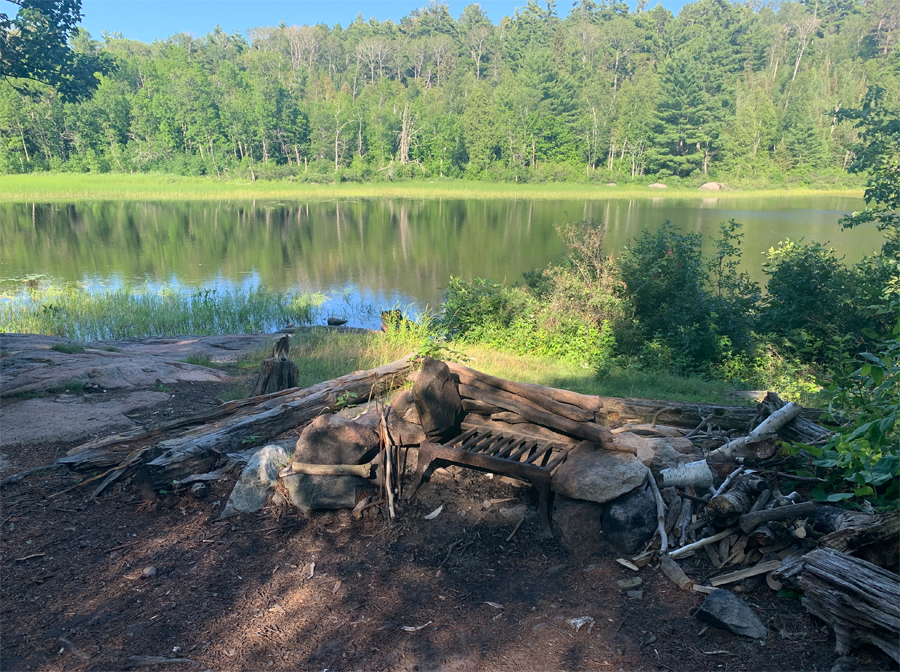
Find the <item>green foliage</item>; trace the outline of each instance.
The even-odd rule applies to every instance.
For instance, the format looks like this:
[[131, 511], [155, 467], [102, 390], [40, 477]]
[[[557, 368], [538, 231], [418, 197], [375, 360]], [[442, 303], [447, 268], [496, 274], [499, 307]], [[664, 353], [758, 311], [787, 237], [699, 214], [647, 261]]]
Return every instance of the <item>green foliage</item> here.
[[804, 450], [811, 455], [804, 471], [825, 477], [826, 483], [812, 490], [811, 495], [819, 501], [838, 502], [856, 508], [884, 510], [896, 510], [900, 496], [900, 374], [900, 301], [895, 299], [890, 305], [896, 320], [893, 330], [876, 340], [871, 351], [861, 353], [855, 361], [856, 366], [846, 372], [838, 372], [825, 387], [832, 396], [832, 412], [846, 423], [823, 447], [796, 446], [794, 451]]
[[86, 350], [83, 345], [75, 343], [59, 343], [51, 346], [50, 349], [59, 352], [67, 354], [78, 354], [82, 353]]
[[214, 367], [215, 365], [209, 355], [205, 353], [190, 354], [181, 361], [194, 365], [210, 368]]

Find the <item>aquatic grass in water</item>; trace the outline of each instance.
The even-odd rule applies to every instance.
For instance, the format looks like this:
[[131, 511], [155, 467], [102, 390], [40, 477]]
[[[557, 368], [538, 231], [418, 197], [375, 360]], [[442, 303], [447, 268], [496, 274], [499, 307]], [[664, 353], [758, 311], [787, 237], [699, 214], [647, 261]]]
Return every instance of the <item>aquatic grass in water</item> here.
[[223, 292], [208, 290], [187, 294], [171, 287], [134, 289], [124, 288], [92, 292], [79, 285], [55, 285], [37, 289], [27, 289], [0, 300], [0, 332], [31, 333], [59, 336], [85, 341], [106, 339], [238, 333], [255, 333], [273, 330], [291, 322], [297, 325], [310, 325], [318, 316], [318, 308], [327, 298], [320, 294], [297, 294], [273, 291], [263, 288], [245, 292]]

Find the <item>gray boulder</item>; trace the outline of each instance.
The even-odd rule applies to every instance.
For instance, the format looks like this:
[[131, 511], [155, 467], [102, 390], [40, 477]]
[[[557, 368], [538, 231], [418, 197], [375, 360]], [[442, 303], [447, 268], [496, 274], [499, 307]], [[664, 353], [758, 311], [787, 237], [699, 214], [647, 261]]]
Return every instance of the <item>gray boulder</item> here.
[[571, 451], [567, 459], [555, 473], [552, 478], [551, 487], [553, 491], [571, 498], [601, 503], [609, 502], [638, 487], [646, 480], [648, 469], [632, 454], [595, 449], [588, 444], [581, 444]]
[[757, 639], [764, 639], [768, 633], [767, 629], [752, 610], [742, 601], [728, 590], [718, 589], [708, 595], [695, 614], [700, 621], [729, 631], [736, 634]]
[[274, 445], [267, 445], [257, 451], [244, 468], [236, 484], [222, 513], [222, 518], [237, 513], [252, 513], [260, 510], [265, 505], [275, 488], [280, 470], [288, 461], [288, 456], [280, 446]]
[[657, 528], [657, 513], [655, 500], [648, 488], [638, 488], [607, 504], [604, 508], [602, 520], [603, 537], [618, 553], [631, 554], [641, 551], [652, 538]]
[[358, 423], [335, 415], [323, 414], [317, 418], [304, 429], [296, 444], [294, 462], [317, 464], [343, 464], [350, 465], [361, 464], [368, 461], [377, 454], [379, 443], [378, 435], [373, 429], [365, 427]]
[[283, 478], [282, 482], [294, 506], [307, 516], [315, 510], [353, 509], [366, 485], [366, 480], [353, 476], [321, 476], [302, 474], [293, 474]]
[[552, 527], [555, 535], [560, 542], [575, 559], [583, 561], [601, 550], [603, 542], [601, 534], [603, 507], [598, 503], [572, 499], [562, 495], [555, 495], [552, 513]]

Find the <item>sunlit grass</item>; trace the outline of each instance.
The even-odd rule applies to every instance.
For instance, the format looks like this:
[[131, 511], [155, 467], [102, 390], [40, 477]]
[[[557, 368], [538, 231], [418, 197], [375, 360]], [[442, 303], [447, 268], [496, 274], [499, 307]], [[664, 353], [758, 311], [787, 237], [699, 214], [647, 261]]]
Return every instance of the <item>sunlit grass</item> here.
[[209, 291], [187, 294], [172, 288], [128, 288], [90, 291], [79, 285], [67, 284], [28, 289], [0, 298], [0, 332], [45, 334], [85, 341], [125, 338], [267, 332], [291, 322], [298, 325], [311, 324], [317, 317], [318, 307], [326, 298], [317, 294], [295, 294], [262, 289], [232, 293]]
[[640, 185], [624, 185], [613, 187], [602, 185], [558, 183], [531, 184], [497, 183], [451, 180], [368, 183], [303, 184], [284, 181], [227, 181], [215, 178], [202, 178], [160, 174], [113, 174], [42, 173], [36, 174], [1, 176], [0, 202], [45, 202], [97, 200], [191, 200], [196, 201], [265, 199], [314, 200], [382, 198], [430, 199], [481, 199], [575, 200], [596, 199], [674, 198], [688, 199], [705, 198], [738, 199], [752, 197], [822, 195], [862, 196], [862, 190], [771, 189], [730, 190], [723, 192], [707, 192], [692, 188], [651, 189]]

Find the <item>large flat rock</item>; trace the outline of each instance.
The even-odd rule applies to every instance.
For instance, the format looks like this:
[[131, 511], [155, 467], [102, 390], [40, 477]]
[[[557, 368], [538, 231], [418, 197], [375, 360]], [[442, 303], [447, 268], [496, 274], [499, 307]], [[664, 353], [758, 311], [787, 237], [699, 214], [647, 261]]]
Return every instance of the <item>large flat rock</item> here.
[[595, 502], [602, 504], [613, 500], [641, 485], [647, 478], [648, 468], [631, 454], [596, 449], [590, 444], [584, 442], [572, 450], [567, 459], [553, 475], [551, 485], [553, 491], [571, 498]]

